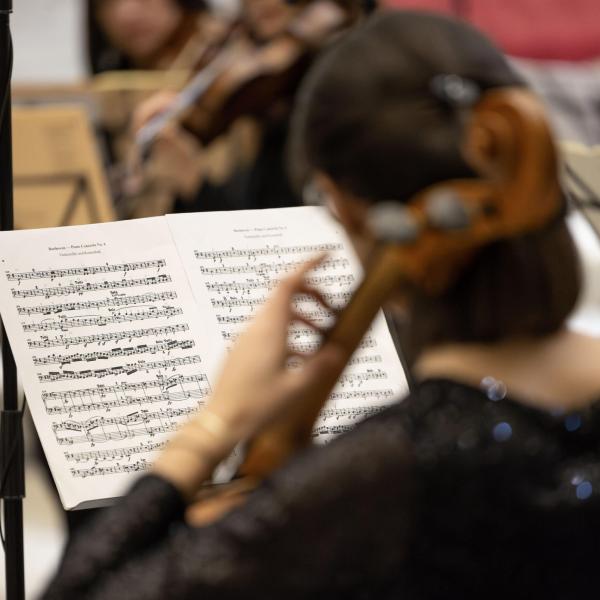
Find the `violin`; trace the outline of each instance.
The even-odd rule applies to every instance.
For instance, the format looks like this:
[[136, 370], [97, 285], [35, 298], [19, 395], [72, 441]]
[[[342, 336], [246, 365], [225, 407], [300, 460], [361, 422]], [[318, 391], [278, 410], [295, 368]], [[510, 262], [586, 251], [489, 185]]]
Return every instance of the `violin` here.
[[221, 47], [210, 61], [203, 60], [201, 68], [184, 89], [178, 94], [169, 108], [151, 120], [137, 132], [136, 143], [141, 157], [147, 157], [155, 140], [167, 124], [177, 120], [205, 145], [226, 131], [234, 121], [243, 116], [265, 116], [275, 100], [291, 99], [302, 76], [306, 71], [317, 51], [330, 40], [357, 20], [359, 12], [332, 0], [315, 0], [307, 4], [291, 21], [283, 34], [263, 44], [257, 43], [239, 23], [229, 31]]
[[[406, 204], [386, 203], [373, 205], [368, 220], [379, 242], [365, 271], [366, 275], [323, 343], [335, 343], [348, 362], [378, 311], [392, 295], [408, 285], [417, 287], [427, 294], [438, 295], [450, 287], [474, 253], [483, 246], [497, 240], [518, 236], [539, 230], [562, 215], [563, 203], [558, 177], [557, 155], [541, 104], [532, 94], [517, 87], [486, 92], [472, 110], [463, 146], [463, 155], [480, 177], [474, 179], [445, 181], [425, 189]], [[286, 463], [296, 452], [310, 443], [315, 422], [344, 368], [330, 372], [318, 382], [305, 402], [291, 407], [285, 417], [262, 432], [250, 443], [246, 457], [238, 473], [243, 477], [234, 486], [191, 512], [191, 523], [200, 524], [217, 518], [231, 507], [242, 502], [240, 498], [276, 469]]]

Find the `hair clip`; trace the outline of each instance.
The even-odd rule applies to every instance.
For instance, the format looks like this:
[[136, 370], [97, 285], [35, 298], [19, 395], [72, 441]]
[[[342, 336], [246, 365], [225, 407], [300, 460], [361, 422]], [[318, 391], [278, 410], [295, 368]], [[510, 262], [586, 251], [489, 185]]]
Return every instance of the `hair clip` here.
[[471, 79], [467, 79], [455, 74], [441, 74], [433, 77], [430, 81], [430, 90], [437, 99], [451, 107], [466, 108], [472, 107], [478, 100], [481, 95], [481, 90], [478, 84]]

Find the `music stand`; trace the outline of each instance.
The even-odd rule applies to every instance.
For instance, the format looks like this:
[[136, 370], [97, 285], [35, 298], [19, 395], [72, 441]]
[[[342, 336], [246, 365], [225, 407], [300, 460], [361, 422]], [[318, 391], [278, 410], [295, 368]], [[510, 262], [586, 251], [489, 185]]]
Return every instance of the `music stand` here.
[[[0, 320], [0, 333], [2, 338], [3, 394], [3, 409], [1, 414], [0, 435], [0, 443], [2, 448], [0, 470], [0, 496], [4, 503], [6, 590], [6, 600], [25, 600], [24, 570], [23, 525], [23, 498], [25, 494], [24, 467], [24, 452], [22, 426], [22, 412], [18, 406], [17, 377], [16, 364], [2, 323]], [[10, 32], [10, 15], [12, 11], [12, 0], [0, 0], [0, 231], [13, 230], [13, 196], [11, 106], [12, 42]]]
[[48, 186], [68, 184], [72, 185], [72, 190], [64, 211], [57, 225], [64, 226], [71, 224], [71, 220], [79, 205], [80, 200], [86, 204], [92, 222], [99, 222], [101, 219], [96, 203], [93, 190], [90, 185], [86, 173], [58, 173], [58, 174], [19, 176], [14, 177], [14, 184], [15, 188], [19, 186], [26, 187]]

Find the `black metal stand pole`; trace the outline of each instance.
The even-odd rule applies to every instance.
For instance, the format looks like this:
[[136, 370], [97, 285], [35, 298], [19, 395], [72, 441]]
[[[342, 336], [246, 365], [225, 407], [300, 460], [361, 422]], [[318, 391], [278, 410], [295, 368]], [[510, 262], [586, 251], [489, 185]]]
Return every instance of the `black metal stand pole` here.
[[[4, 502], [6, 586], [6, 600], [25, 600], [23, 529], [23, 498], [25, 494], [24, 475], [24, 452], [22, 426], [22, 415], [18, 408], [17, 374], [13, 355], [3, 325], [0, 321], [0, 332], [2, 336], [3, 396], [3, 410], [1, 414], [0, 441], [0, 478], [1, 496]], [[10, 15], [12, 11], [12, 0], [0, 0], [0, 87], [0, 114], [1, 118], [0, 125], [0, 229], [4, 231], [13, 229], [13, 188], [10, 78], [12, 70], [12, 45], [10, 33]]]

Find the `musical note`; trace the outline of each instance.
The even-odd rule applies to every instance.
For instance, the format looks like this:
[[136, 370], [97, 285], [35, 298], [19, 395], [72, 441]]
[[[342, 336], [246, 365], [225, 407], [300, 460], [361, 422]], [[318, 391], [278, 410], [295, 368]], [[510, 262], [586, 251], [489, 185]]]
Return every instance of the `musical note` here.
[[371, 364], [382, 363], [383, 361], [382, 357], [379, 355], [368, 354], [366, 355], [353, 356], [347, 364], [351, 366], [356, 365]]
[[120, 447], [119, 448], [94, 450], [74, 452], [65, 452], [64, 456], [67, 461], [75, 462], [102, 461], [110, 461], [119, 459], [128, 458], [137, 454], [144, 454], [160, 450], [167, 444], [164, 442], [142, 442], [134, 446]]
[[326, 243], [324, 244], [296, 245], [284, 247], [276, 246], [270, 246], [247, 249], [233, 248], [227, 250], [195, 251], [194, 254], [197, 259], [213, 260], [217, 259], [220, 260], [228, 258], [240, 258], [244, 257], [251, 258], [259, 256], [277, 256], [299, 254], [314, 254], [322, 252], [328, 252], [339, 251], [343, 249], [342, 243]]
[[146, 460], [142, 459], [133, 463], [117, 464], [109, 466], [94, 466], [87, 468], [80, 468], [82, 469], [72, 468], [70, 471], [73, 477], [78, 478], [96, 477], [119, 474], [145, 471], [150, 465]]
[[110, 324], [115, 324], [164, 317], [166, 318], [182, 314], [182, 309], [177, 307], [169, 306], [164, 306], [163, 308], [153, 307], [147, 310], [129, 311], [118, 313], [114, 313], [108, 316], [87, 316], [67, 318], [61, 315], [58, 320], [44, 320], [40, 322], [23, 324], [23, 330], [34, 332], [39, 331], [60, 330], [65, 331], [72, 328], [96, 326], [101, 327]]
[[140, 279], [125, 279], [106, 281], [100, 281], [95, 283], [85, 282], [74, 283], [67, 285], [60, 285], [53, 287], [37, 287], [26, 289], [11, 289], [12, 298], [31, 298], [36, 296], [40, 296], [47, 299], [56, 296], [67, 296], [70, 294], [77, 294], [82, 295], [91, 292], [96, 292], [102, 290], [108, 290], [151, 285], [157, 285], [171, 282], [171, 276], [163, 274], [152, 277], [144, 277]]
[[[211, 303], [214, 308], [254, 307], [261, 306], [266, 300], [268, 296], [260, 296], [256, 297], [235, 297], [211, 298]], [[330, 293], [324, 292], [323, 298], [331, 304], [338, 303], [346, 303], [351, 297], [351, 292], [342, 292]], [[305, 302], [312, 302], [315, 300], [312, 297], [305, 294], [298, 294], [294, 299], [297, 304]]]
[[192, 340], [162, 340], [151, 345], [141, 344], [133, 347], [116, 347], [106, 351], [62, 355], [52, 354], [43, 357], [33, 356], [33, 361], [35, 365], [40, 365], [57, 364], [62, 365], [71, 364], [75, 362], [91, 362], [99, 360], [105, 360], [140, 354], [147, 354], [168, 353], [176, 349], [180, 349], [185, 350], [193, 348], [196, 343]]
[[38, 374], [38, 381], [43, 382], [94, 378], [103, 378], [109, 376], [130, 375], [140, 371], [146, 372], [151, 370], [162, 369], [167, 369], [179, 366], [195, 364], [202, 362], [200, 355], [194, 355], [160, 361], [147, 362], [143, 361], [99, 369], [89, 369], [78, 371], [74, 371], [64, 370], [59, 372], [51, 371], [45, 374]]
[[355, 373], [351, 372], [347, 372], [342, 375], [338, 381], [338, 384], [342, 387], [349, 385], [353, 387], [356, 385], [360, 386], [363, 383], [367, 381], [382, 379], [386, 379], [388, 376], [386, 372], [380, 369], [375, 370], [369, 369], [367, 371]]
[[[225, 342], [229, 345], [234, 342], [247, 322], [264, 302], [281, 276], [296, 269], [317, 252], [330, 252], [325, 260], [309, 273], [306, 280], [307, 285], [318, 289], [327, 303], [336, 311], [344, 307], [350, 299], [356, 282], [355, 272], [343, 251], [343, 244], [337, 241], [329, 241], [325, 243], [313, 244], [261, 245], [253, 243], [247, 247], [215, 247], [193, 248], [193, 256], [217, 319]], [[387, 384], [388, 374], [383, 367], [384, 359], [374, 336], [369, 332], [362, 341], [335, 389], [315, 431], [316, 436], [326, 438], [346, 430], [351, 426], [345, 421], [353, 421], [373, 413], [381, 405], [394, 399], [392, 389], [377, 383]], [[315, 353], [323, 342], [322, 336], [308, 326], [294, 323], [287, 334], [290, 351], [301, 354]], [[331, 323], [334, 315], [317, 303], [312, 296], [304, 293], [294, 296], [294, 309], [303, 317], [324, 327]], [[302, 361], [294, 357], [287, 361], [288, 368], [297, 368]], [[337, 423], [340, 418], [346, 422]]]
[[97, 384], [95, 387], [51, 392], [43, 392], [41, 396], [47, 413], [54, 414], [77, 412], [84, 412], [128, 406], [135, 404], [148, 404], [165, 401], [167, 402], [191, 399], [201, 399], [209, 395], [211, 391], [207, 376], [203, 374], [185, 375], [179, 375], [166, 378], [159, 376], [154, 379], [134, 382], [124, 382], [108, 385]]
[[[217, 314], [217, 322], [224, 324], [235, 324], [244, 323], [253, 317], [252, 313], [245, 314], [233, 316]], [[302, 311], [302, 316], [311, 321], [318, 321], [332, 318], [333, 314], [331, 312], [321, 309], [308, 311]]]
[[74, 337], [65, 337], [61, 335], [51, 338], [43, 336], [39, 339], [28, 339], [27, 344], [29, 348], [47, 348], [64, 346], [66, 348], [73, 346], [81, 345], [85, 346], [96, 343], [101, 344], [105, 344], [108, 342], [119, 342], [123, 340], [130, 340], [142, 337], [155, 337], [163, 335], [169, 335], [182, 332], [187, 332], [190, 327], [186, 324], [178, 324], [176, 325], [144, 329], [119, 331], [117, 332]]
[[72, 445], [85, 442], [98, 443], [124, 440], [141, 436], [148, 436], [152, 437], [160, 433], [165, 433], [173, 431], [180, 425], [181, 418], [189, 416], [197, 411], [197, 407], [192, 406], [173, 409], [173, 408], [152, 412], [144, 410], [134, 412], [127, 415], [112, 417], [95, 416], [84, 421], [69, 420], [52, 423], [52, 430], [59, 445]]
[[[223, 282], [215, 282], [207, 281], [205, 285], [208, 291], [217, 293], [230, 292], [242, 293], [254, 290], [270, 290], [277, 284], [277, 279], [265, 279], [263, 280], [229, 281]], [[313, 287], [320, 288], [324, 288], [334, 285], [348, 286], [353, 284], [356, 280], [354, 274], [342, 274], [337, 276], [333, 275], [310, 276], [306, 277], [307, 284]]]
[[173, 291], [158, 293], [149, 293], [131, 296], [113, 296], [100, 300], [77, 302], [49, 305], [40, 305], [28, 307], [17, 306], [17, 313], [24, 315], [30, 315], [39, 314], [46, 315], [64, 312], [84, 310], [95, 308], [96, 309], [108, 307], [120, 307], [129, 305], [146, 304], [159, 301], [172, 300], [177, 298], [177, 294]]
[[[317, 351], [321, 344], [321, 341], [305, 342], [298, 342], [290, 341], [289, 346], [292, 351], [302, 353], [312, 353]], [[358, 347], [358, 349], [370, 349], [376, 347], [377, 344], [375, 339], [370, 336], [366, 336], [361, 342]], [[370, 362], [381, 362], [381, 358], [379, 355], [375, 355], [372, 360], [367, 360], [371, 356], [369, 355], [363, 357], [359, 356], [354, 358], [355, 362], [351, 364], [358, 364]], [[304, 335], [311, 334], [310, 330], [306, 330]]]
[[360, 420], [378, 413], [384, 408], [383, 406], [361, 405], [359, 406], [348, 407], [336, 408], [338, 407], [330, 408], [324, 408], [320, 414], [321, 418], [326, 420], [334, 418], [337, 419]]
[[[200, 266], [200, 271], [206, 275], [225, 275], [249, 273], [271, 273], [276, 274], [290, 272], [298, 268], [305, 261], [289, 261], [291, 262], [273, 263], [266, 263], [254, 264], [248, 263], [240, 265], [224, 266], [212, 267]], [[314, 271], [322, 271], [333, 270], [350, 266], [347, 258], [339, 258], [335, 259], [331, 258], [324, 261], [315, 267]]]
[[[368, 400], [372, 402], [378, 402], [393, 399], [394, 393], [392, 389], [389, 388], [385, 389], [362, 390], [346, 391], [335, 391], [331, 394], [330, 398], [335, 405], [340, 401], [346, 402], [352, 400]], [[323, 413], [324, 417], [330, 416], [327, 412], [327, 408]], [[364, 406], [359, 410], [366, 410], [368, 406]], [[328, 409], [338, 411], [342, 409]], [[375, 410], [373, 406], [369, 405], [370, 406]]]
[[41, 270], [42, 271], [33, 270], [26, 272], [16, 273], [6, 272], [6, 278], [10, 281], [20, 281], [36, 279], [48, 279], [53, 280], [57, 278], [76, 276], [86, 276], [109, 273], [120, 272], [126, 273], [130, 271], [150, 269], [159, 269], [166, 266], [165, 260], [155, 260], [118, 264], [109, 264], [94, 266], [76, 268]]

